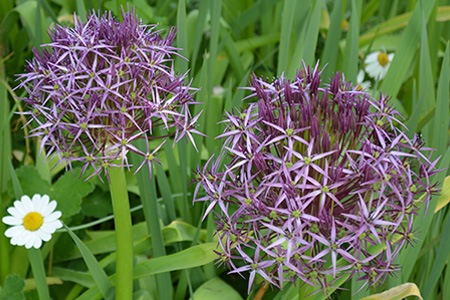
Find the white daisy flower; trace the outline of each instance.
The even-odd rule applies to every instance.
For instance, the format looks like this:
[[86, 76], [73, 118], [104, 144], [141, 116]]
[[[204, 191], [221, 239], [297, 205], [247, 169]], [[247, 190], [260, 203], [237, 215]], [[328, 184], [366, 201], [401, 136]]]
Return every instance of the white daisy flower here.
[[373, 52], [368, 55], [365, 60], [365, 70], [368, 75], [372, 78], [377, 79], [375, 80], [380, 80], [384, 78], [390, 66], [391, 61], [393, 60], [394, 54], [392, 53], [389, 54], [383, 51], [376, 51], [378, 52]]
[[362, 69], [358, 72], [357, 77], [357, 86], [358, 90], [366, 90], [370, 88], [371, 86], [371, 82], [369, 81], [364, 81], [364, 78], [365, 74], [363, 70]]
[[7, 210], [11, 216], [6, 216], [2, 218], [3, 223], [13, 226], [5, 231], [5, 236], [11, 239], [11, 245], [25, 246], [25, 248], [29, 249], [33, 247], [37, 249], [41, 247], [43, 241], [49, 241], [52, 235], [55, 231], [63, 226], [62, 222], [58, 219], [62, 216], [60, 211], [55, 211], [57, 204], [55, 200], [50, 201], [49, 196], [36, 194], [31, 199], [27, 195], [22, 196], [20, 201], [16, 200], [13, 207], [9, 207]]

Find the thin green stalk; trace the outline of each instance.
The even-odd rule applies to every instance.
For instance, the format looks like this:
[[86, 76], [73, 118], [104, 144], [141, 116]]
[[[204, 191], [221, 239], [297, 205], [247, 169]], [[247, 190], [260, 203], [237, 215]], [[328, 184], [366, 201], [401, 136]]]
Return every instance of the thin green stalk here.
[[116, 299], [132, 299], [133, 291], [133, 261], [134, 257], [133, 252], [132, 227], [131, 215], [129, 201], [126, 186], [126, 180], [123, 168], [119, 167], [112, 167], [108, 169], [110, 181], [110, 191], [112, 200], [116, 237], [116, 251], [117, 255], [116, 268], [117, 279], [116, 292]]
[[34, 279], [35, 280], [38, 294], [40, 300], [50, 300], [50, 297], [46, 280], [46, 276], [42, 257], [41, 253], [39, 249], [32, 248], [28, 250], [28, 253], [33, 273]]

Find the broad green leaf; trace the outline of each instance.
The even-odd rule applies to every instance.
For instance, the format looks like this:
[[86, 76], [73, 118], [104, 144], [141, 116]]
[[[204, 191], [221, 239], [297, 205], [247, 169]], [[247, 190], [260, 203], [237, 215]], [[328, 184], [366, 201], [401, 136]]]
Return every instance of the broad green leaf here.
[[72, 170], [71, 172], [67, 172], [59, 178], [52, 188], [50, 194], [58, 203], [58, 209], [62, 212], [64, 219], [74, 215], [80, 211], [81, 207], [82, 198], [86, 196], [94, 190], [94, 185], [89, 181], [85, 181], [81, 176], [81, 169], [77, 168]]
[[35, 194], [46, 194], [50, 196], [51, 200], [56, 200], [58, 204], [57, 210], [61, 211], [63, 219], [74, 215], [80, 211], [82, 198], [94, 190], [94, 185], [88, 181], [84, 181], [80, 176], [80, 169], [74, 169], [70, 172], [67, 172], [59, 178], [57, 182], [53, 186], [41, 178], [35, 168], [30, 166], [23, 166], [15, 171], [18, 178], [24, 195], [29, 195], [30, 197]]
[[406, 283], [399, 286], [390, 289], [384, 292], [366, 297], [360, 300], [399, 300], [403, 299], [407, 297], [414, 296], [418, 297], [418, 299], [423, 300], [421, 296], [420, 291], [416, 285], [417, 284], [411, 283]]
[[193, 295], [192, 299], [211, 300], [241, 300], [243, 299], [237, 291], [231, 286], [218, 277], [216, 277], [209, 280], [203, 284], [197, 289]]
[[[15, 170], [15, 172], [22, 188], [22, 194], [27, 195], [31, 197], [35, 194], [41, 194], [41, 195], [45, 194], [50, 195], [51, 185], [46, 181], [42, 179], [35, 168], [31, 166], [23, 166]], [[60, 209], [59, 204], [57, 209]]]
[[25, 281], [17, 275], [8, 275], [5, 280], [5, 281], [2, 286], [0, 292], [0, 300], [20, 300], [25, 299], [24, 293], [23, 293], [25, 285]]

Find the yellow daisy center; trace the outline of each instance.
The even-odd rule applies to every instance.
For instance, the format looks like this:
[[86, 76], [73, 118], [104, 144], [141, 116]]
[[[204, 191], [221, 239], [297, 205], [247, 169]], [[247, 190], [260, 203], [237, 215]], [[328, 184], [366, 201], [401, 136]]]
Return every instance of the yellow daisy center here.
[[30, 231], [35, 231], [39, 229], [42, 225], [44, 220], [42, 215], [39, 213], [35, 212], [31, 212], [24, 216], [23, 223], [24, 228]]
[[379, 53], [377, 58], [380, 65], [384, 67], [385, 66], [389, 63], [389, 59], [388, 55], [384, 52], [381, 52]]

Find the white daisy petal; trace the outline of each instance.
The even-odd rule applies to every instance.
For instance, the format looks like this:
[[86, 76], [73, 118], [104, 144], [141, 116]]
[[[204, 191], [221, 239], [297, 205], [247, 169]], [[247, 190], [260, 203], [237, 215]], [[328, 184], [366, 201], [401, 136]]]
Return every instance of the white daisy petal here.
[[32, 200], [34, 207], [35, 211], [41, 213], [41, 210], [46, 207], [44, 206], [45, 202], [44, 202], [42, 197], [40, 195], [36, 194], [35, 194], [32, 199]]
[[44, 232], [49, 234], [53, 234], [56, 230], [55, 226], [53, 226], [53, 222], [51, 223], [46, 222], [40, 227], [42, 228], [38, 229]]
[[21, 201], [24, 208], [24, 211], [27, 213], [33, 211], [34, 211], [34, 207], [33, 203], [29, 197], [28, 196], [26, 197], [22, 197]]
[[56, 211], [46, 216], [45, 217], [45, 221], [47, 222], [51, 222], [60, 218], [61, 217], [61, 213], [60, 211]]
[[361, 71], [360, 69], [357, 75], [357, 82], [359, 83], [363, 82], [364, 78], [364, 72], [361, 68]]
[[14, 202], [14, 206], [22, 216], [24, 216], [29, 212], [27, 211], [26, 211], [24, 207], [22, 202], [17, 200]]
[[374, 52], [370, 53], [370, 54], [366, 56], [365, 63], [367, 64], [377, 62], [378, 54], [378, 52]]
[[17, 245], [22, 246], [26, 244], [32, 237], [32, 232], [25, 230], [22, 234], [18, 236]]
[[16, 207], [12, 206], [7, 209], [8, 212], [11, 216], [16, 217], [22, 219], [26, 214], [23, 212], [18, 210]]
[[36, 238], [37, 238], [35, 234], [30, 234], [29, 238], [27, 240], [24, 245], [25, 245], [25, 248], [29, 249], [34, 245]]
[[39, 249], [42, 245], [42, 240], [39, 236], [35, 235], [35, 239], [33, 244], [32, 246], [37, 249]]
[[[386, 75], [390, 66], [390, 63], [394, 56], [393, 52], [388, 54], [383, 51], [378, 51], [370, 53], [366, 56], [365, 63], [365, 70], [370, 77], [379, 80], [383, 79]], [[382, 58], [380, 63], [380, 54]]]
[[45, 232], [41, 230], [39, 230], [36, 232], [40, 239], [46, 242], [50, 240], [51, 238], [51, 234]]
[[[9, 207], [7, 210], [10, 215], [2, 218], [3, 222], [8, 225], [13, 225], [4, 232], [6, 237], [11, 238], [10, 242], [12, 245], [23, 246], [28, 249], [33, 247], [39, 249], [42, 245], [43, 241], [46, 242], [50, 240], [52, 235], [57, 229], [62, 227], [63, 225], [59, 219], [62, 215], [60, 211], [55, 211], [57, 204], [56, 200], [50, 201], [49, 196], [36, 194], [31, 198], [25, 195], [21, 197], [21, 200], [16, 200], [14, 203], [14, 207]], [[43, 219], [43, 223], [42, 224], [30, 222], [25, 219], [26, 215], [31, 212], [42, 215]]]
[[11, 216], [6, 216], [2, 218], [3, 223], [7, 224], [8, 225], [21, 225], [23, 221], [23, 219]]
[[26, 229], [22, 226], [13, 226], [15, 227], [8, 228], [4, 233], [6, 237], [13, 238], [13, 237], [21, 235], [25, 230]]
[[41, 205], [42, 199], [41, 195], [37, 194], [36, 194], [34, 195], [33, 195], [32, 199], [34, 210], [35, 211], [39, 212], [39, 208]]
[[55, 209], [57, 205], [57, 202], [54, 200], [50, 202], [45, 209], [41, 212], [44, 217], [50, 215]]
[[11, 239], [10, 243], [13, 245], [19, 245], [18, 242], [21, 236], [13, 236]]

